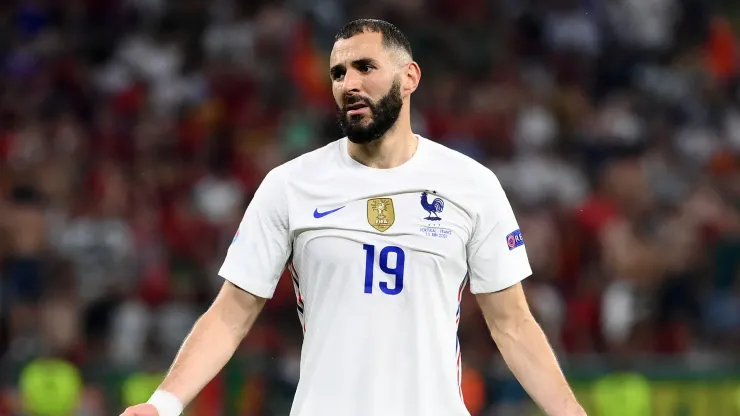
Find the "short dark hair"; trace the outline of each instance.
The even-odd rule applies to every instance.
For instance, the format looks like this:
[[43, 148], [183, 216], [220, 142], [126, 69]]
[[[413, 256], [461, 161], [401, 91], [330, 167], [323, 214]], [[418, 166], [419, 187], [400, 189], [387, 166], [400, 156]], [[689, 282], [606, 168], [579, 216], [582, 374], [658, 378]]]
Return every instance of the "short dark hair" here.
[[348, 39], [356, 35], [367, 32], [374, 33], [381, 33], [383, 41], [382, 43], [385, 48], [399, 48], [406, 52], [409, 56], [413, 58], [413, 56], [410, 43], [404, 34], [394, 25], [386, 21], [375, 19], [359, 19], [348, 23], [335, 35], [335, 42], [341, 39]]

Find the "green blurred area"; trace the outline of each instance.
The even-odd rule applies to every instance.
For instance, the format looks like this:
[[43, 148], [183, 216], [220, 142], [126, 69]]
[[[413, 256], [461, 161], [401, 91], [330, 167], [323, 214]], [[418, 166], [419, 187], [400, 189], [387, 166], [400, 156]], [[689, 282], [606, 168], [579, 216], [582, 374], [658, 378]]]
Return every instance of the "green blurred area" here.
[[[740, 416], [740, 371], [736, 368], [719, 368], [711, 370], [691, 371], [678, 365], [674, 368], [642, 366], [638, 371], [613, 372], [597, 369], [574, 369], [567, 374], [577, 396], [590, 416]], [[105, 393], [108, 415], [126, 407], [147, 400], [165, 373], [107, 369], [101, 367], [76, 370], [67, 363], [56, 360], [39, 360], [14, 369], [21, 397], [26, 398], [27, 410], [34, 409], [33, 416], [67, 416], [79, 413], [70, 412], [74, 398], [81, 395], [80, 381], [82, 376], [86, 385], [101, 388]], [[222, 401], [226, 415], [244, 414], [245, 392], [249, 390], [255, 377], [266, 378], [264, 359], [239, 359], [232, 361], [221, 374], [223, 378]], [[291, 393], [285, 391], [281, 394], [272, 394], [272, 386], [267, 382], [263, 403], [268, 409], [265, 414], [287, 414], [290, 405]], [[543, 415], [533, 405], [524, 403], [530, 416]]]
[[18, 378], [22, 405], [25, 410], [35, 416], [69, 416], [73, 415], [83, 387], [80, 372], [71, 364], [62, 360], [54, 359], [37, 359], [30, 363], [21, 370]]
[[740, 383], [736, 375], [718, 379], [711, 377], [704, 379], [698, 374], [694, 380], [681, 379], [675, 380], [651, 380], [647, 378], [638, 381], [639, 375], [632, 374], [633, 380], [626, 384], [615, 384], [606, 388], [602, 385], [603, 381], [615, 375], [608, 375], [599, 380], [577, 382], [574, 387], [577, 396], [589, 415], [610, 416], [734, 416], [740, 415]]

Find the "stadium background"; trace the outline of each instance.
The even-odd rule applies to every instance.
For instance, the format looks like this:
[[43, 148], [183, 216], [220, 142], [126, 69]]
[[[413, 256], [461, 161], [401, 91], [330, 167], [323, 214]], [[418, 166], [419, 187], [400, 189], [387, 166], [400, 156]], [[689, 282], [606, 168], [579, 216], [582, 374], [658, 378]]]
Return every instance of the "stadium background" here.
[[[531, 304], [591, 415], [740, 415], [740, 105], [737, 2], [696, 0], [384, 0], [247, 0], [19, 0], [0, 3], [0, 355], [0, 415], [89, 416], [118, 414], [127, 403], [147, 399], [196, 317], [205, 310], [220, 284], [216, 271], [251, 195], [269, 168], [340, 137], [328, 83], [327, 60], [335, 32], [352, 17], [375, 17], [390, 20], [408, 34], [424, 76], [413, 99], [415, 131], [474, 157], [499, 175], [516, 209], [535, 273], [525, 284]], [[232, 363], [193, 404], [189, 415], [287, 415], [296, 381], [301, 337], [290, 279], [285, 278]], [[461, 327], [466, 402], [474, 416], [537, 414], [497, 353], [472, 297], [466, 292]]]

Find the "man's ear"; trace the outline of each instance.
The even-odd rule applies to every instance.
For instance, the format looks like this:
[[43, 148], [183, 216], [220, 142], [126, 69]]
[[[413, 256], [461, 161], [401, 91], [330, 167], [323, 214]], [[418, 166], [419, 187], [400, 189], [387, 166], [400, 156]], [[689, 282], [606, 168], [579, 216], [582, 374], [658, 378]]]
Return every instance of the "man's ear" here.
[[404, 97], [409, 95], [415, 91], [418, 87], [421, 77], [421, 71], [419, 66], [416, 62], [412, 61], [406, 65], [404, 77], [403, 76], [404, 81], [402, 87], [403, 90], [402, 93]]

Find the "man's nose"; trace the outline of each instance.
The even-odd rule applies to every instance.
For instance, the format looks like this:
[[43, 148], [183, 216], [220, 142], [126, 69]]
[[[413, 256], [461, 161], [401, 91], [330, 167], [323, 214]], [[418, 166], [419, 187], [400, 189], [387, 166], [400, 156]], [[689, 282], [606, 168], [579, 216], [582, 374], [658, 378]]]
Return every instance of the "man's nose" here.
[[343, 86], [343, 92], [346, 94], [357, 93], [361, 92], [361, 88], [362, 82], [360, 74], [356, 71], [349, 70], [345, 75]]

